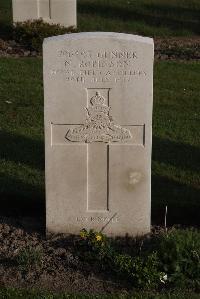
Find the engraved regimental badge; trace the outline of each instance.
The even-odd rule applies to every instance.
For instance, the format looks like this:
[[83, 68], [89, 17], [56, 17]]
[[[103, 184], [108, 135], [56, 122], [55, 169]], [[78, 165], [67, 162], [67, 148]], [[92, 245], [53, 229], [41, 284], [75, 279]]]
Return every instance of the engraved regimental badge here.
[[107, 143], [110, 142], [114, 142], [125, 141], [132, 138], [131, 132], [127, 129], [115, 124], [111, 116], [109, 115], [110, 107], [105, 104], [105, 100], [103, 96], [101, 96], [99, 92], [96, 92], [96, 95], [91, 98], [89, 107], [85, 108], [87, 112], [87, 116], [84, 124], [68, 130], [65, 138], [72, 142], [84, 142], [88, 143], [95, 142], [103, 142]]

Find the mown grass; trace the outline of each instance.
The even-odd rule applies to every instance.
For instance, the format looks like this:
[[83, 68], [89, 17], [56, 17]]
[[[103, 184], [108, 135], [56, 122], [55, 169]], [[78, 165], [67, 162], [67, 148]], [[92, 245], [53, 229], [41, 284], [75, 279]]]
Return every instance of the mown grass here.
[[0, 136], [1, 143], [0, 148], [0, 166], [1, 164], [0, 177], [1, 212], [7, 211], [13, 213], [17, 216], [18, 211], [21, 214], [28, 212], [38, 215], [42, 213], [44, 202], [44, 159], [43, 124], [43, 94], [42, 71], [42, 61], [39, 59], [23, 59], [19, 60], [9, 59], [1, 59], [0, 62], [0, 121], [1, 125]]
[[[125, 32], [150, 36], [158, 36], [162, 37], [167, 36], [187, 36], [189, 37], [199, 35], [200, 31], [200, 4], [199, 0], [147, 0], [77, 0], [78, 18], [78, 31], [104, 31]], [[0, 22], [1, 26], [0, 33], [5, 35], [9, 31], [7, 27], [12, 21], [12, 9], [11, 0], [1, 0], [0, 5]]]
[[[199, 79], [200, 63], [194, 63], [166, 62], [155, 63], [154, 84], [153, 144], [152, 167], [152, 215], [153, 223], [164, 223], [164, 207], [168, 204], [168, 224], [175, 224], [180, 223], [192, 225], [199, 223], [200, 192], [199, 161], [200, 140], [199, 135]], [[36, 58], [24, 59], [0, 58], [0, 141], [0, 185], [1, 213], [26, 214], [43, 215], [44, 201], [44, 148], [43, 125], [43, 97], [42, 74], [42, 60]]]
[[198, 219], [198, 215], [200, 192], [200, 178], [199, 174], [200, 164], [199, 160], [200, 146], [200, 137], [199, 133], [200, 121], [200, 109], [198, 75], [200, 64], [196, 63], [185, 63], [167, 62], [157, 63], [155, 67], [154, 80], [154, 99], [153, 132], [152, 179], [153, 220], [163, 216], [164, 205], [168, 205], [168, 215], [169, 223], [177, 223], [194, 224], [200, 223]]
[[43, 292], [31, 290], [8, 289], [0, 289], [0, 299], [101, 299], [136, 299], [199, 299], [199, 295], [197, 294], [188, 292], [184, 293], [180, 292], [163, 294], [149, 293], [139, 292], [127, 295], [126, 294], [122, 295], [112, 294], [114, 295], [81, 295], [61, 293], [59, 294], [55, 294], [47, 292]]
[[[165, 206], [168, 205], [168, 224], [182, 223], [189, 225], [199, 225], [199, 212], [200, 184], [199, 171], [200, 167], [199, 158], [200, 147], [199, 126], [200, 121], [199, 109], [199, 79], [200, 63], [159, 62], [155, 64], [154, 85], [153, 143], [152, 168], [152, 215], [153, 223], [163, 223]], [[44, 218], [44, 149], [43, 114], [42, 60], [36, 58], [26, 59], [10, 59], [0, 59], [0, 199], [0, 215], [20, 215], [33, 216], [37, 219], [41, 214]], [[78, 31], [110, 31], [125, 32], [157, 37], [185, 36], [190, 37], [200, 34], [200, 2], [196, 0], [139, 0], [78, 0]], [[162, 299], [198, 299], [200, 294], [186, 293], [151, 294], [141, 293], [117, 296], [91, 296], [43, 293], [36, 291], [9, 289], [0, 289], [0, 298], [14, 299], [21, 298], [53, 299], [62, 298], [109, 298]], [[0, 37], [12, 39], [12, 29], [11, 0], [0, 0]]]
[[198, 35], [200, 32], [199, 24], [200, 6], [200, 2], [196, 0], [189, 1], [185, 0], [172, 0], [170, 1], [164, 0], [100, 0], [96, 1], [92, 0], [78, 0], [78, 26], [81, 31], [112, 31], [127, 32], [150, 36], [185, 36]]

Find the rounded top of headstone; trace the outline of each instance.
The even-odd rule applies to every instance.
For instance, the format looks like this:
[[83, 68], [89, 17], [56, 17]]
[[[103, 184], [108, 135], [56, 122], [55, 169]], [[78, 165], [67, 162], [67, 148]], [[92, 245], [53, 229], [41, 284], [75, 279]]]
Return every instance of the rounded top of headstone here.
[[92, 38], [90, 39], [97, 38], [95, 39], [102, 38], [117, 39], [122, 40], [139, 42], [153, 45], [153, 39], [148, 37], [145, 37], [137, 35], [123, 33], [109, 32], [82, 32], [80, 33], [76, 33], [60, 35], [51, 37], [45, 38], [43, 44], [56, 41], [61, 41], [74, 40], [85, 39]]

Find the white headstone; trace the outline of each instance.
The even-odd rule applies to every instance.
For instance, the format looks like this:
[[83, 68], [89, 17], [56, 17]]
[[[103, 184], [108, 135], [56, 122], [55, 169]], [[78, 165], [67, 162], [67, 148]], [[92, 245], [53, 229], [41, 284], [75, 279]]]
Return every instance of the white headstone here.
[[45, 125], [46, 169], [46, 204], [47, 212], [46, 216], [48, 232], [60, 232], [76, 234], [83, 228], [101, 231], [109, 235], [134, 235], [148, 233], [150, 228], [151, 192], [151, 151], [153, 84], [153, 40], [149, 38], [119, 33], [102, 33], [83, 33], [59, 36], [45, 39], [43, 47], [44, 69]]
[[36, 20], [42, 18], [46, 22], [53, 24], [59, 24], [66, 27], [70, 27], [71, 26], [76, 27], [77, 23], [76, 10], [76, 0], [12, 0], [13, 10], [13, 23], [20, 22], [24, 22], [28, 20]]

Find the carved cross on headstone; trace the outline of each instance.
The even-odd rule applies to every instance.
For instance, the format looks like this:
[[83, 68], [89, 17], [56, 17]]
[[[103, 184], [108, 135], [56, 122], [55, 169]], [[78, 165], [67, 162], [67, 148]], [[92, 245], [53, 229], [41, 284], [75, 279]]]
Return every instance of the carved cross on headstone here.
[[[78, 234], [83, 227], [88, 230], [103, 231], [110, 236], [140, 235], [148, 233], [150, 229], [151, 195], [151, 147], [152, 125], [153, 83], [153, 40], [149, 38], [120, 33], [91, 32], [85, 33], [68, 34], [45, 39], [43, 46], [44, 66], [44, 108], [45, 130], [45, 170], [46, 192], [46, 222], [47, 232]], [[51, 0], [51, 3], [69, 3], [64, 0]], [[51, 5], [52, 21], [54, 19], [55, 6]]]
[[110, 113], [111, 108], [109, 105], [109, 89], [104, 89], [104, 93], [108, 98], [102, 97], [100, 89], [89, 89], [87, 93], [88, 97], [88, 106], [86, 107], [87, 115], [85, 122], [83, 124], [76, 126], [68, 124], [67, 125], [69, 129], [66, 133], [65, 138], [70, 142], [86, 143], [87, 149], [87, 211], [100, 211], [104, 212], [109, 210], [109, 158], [110, 146], [116, 145], [121, 146], [125, 145], [129, 141], [134, 138], [130, 130], [131, 126], [127, 124], [122, 126], [115, 123]]

